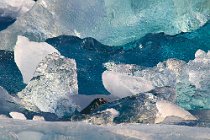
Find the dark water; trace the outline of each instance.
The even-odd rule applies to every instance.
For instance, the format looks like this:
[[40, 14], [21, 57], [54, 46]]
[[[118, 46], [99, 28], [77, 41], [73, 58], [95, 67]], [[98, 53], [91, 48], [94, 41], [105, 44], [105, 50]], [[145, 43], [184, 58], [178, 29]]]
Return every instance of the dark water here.
[[7, 17], [0, 17], [0, 31], [5, 29], [9, 26], [13, 24], [15, 21], [15, 19]]

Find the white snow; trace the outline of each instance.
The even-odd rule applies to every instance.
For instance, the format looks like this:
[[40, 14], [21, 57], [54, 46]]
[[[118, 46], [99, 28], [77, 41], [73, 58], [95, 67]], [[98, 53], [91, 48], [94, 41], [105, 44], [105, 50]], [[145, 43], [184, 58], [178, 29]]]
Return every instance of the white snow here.
[[44, 42], [35, 42], [31, 41], [27, 38], [23, 36], [18, 36], [18, 39], [15, 46], [14, 53], [15, 61], [23, 77], [24, 83], [26, 83], [27, 84], [31, 79], [39, 63], [49, 54], [51, 54], [55, 52], [59, 54], [59, 53], [55, 48], [48, 44]]

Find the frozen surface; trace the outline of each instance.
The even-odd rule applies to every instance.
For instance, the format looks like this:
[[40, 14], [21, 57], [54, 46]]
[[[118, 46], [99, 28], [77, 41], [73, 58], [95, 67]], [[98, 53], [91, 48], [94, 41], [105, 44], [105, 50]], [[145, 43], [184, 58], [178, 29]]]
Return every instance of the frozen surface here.
[[177, 140], [204, 140], [209, 139], [210, 135], [210, 128], [189, 127], [185, 126], [163, 125], [154, 125], [132, 124], [126, 124], [103, 126], [98, 126], [92, 125], [82, 122], [49, 122], [27, 121], [21, 121], [8, 119], [0, 120], [0, 139], [17, 140], [17, 139], [24, 140], [28, 140], [28, 137], [30, 134], [31, 140], [37, 140], [46, 139], [57, 140], [55, 139], [65, 140], [69, 139], [78, 140], [97, 139], [99, 138], [102, 140], [112, 139], [119, 140], [125, 139], [128, 140], [137, 140], [141, 139], [150, 140], [166, 140], [170, 139]]
[[31, 9], [35, 2], [32, 0], [1, 0], [0, 3], [0, 17], [7, 17], [16, 18], [22, 15], [27, 12]]
[[66, 58], [56, 53], [52, 53], [54, 54], [49, 54], [38, 66], [34, 74], [34, 75], [33, 79], [29, 82], [25, 89], [18, 93], [18, 95], [22, 100], [22, 104], [29, 110], [36, 112], [42, 111], [45, 112], [49, 112], [54, 113], [60, 117], [64, 116], [66, 114], [70, 114], [74, 112], [75, 110], [75, 106], [71, 103], [70, 96], [76, 94], [78, 94], [77, 75], [76, 70], [76, 62], [72, 59]]
[[[210, 69], [209, 65], [210, 61], [210, 52], [207, 53], [201, 50], [198, 50], [195, 55], [195, 59], [190, 61], [187, 63], [180, 60], [170, 59], [162, 63], [160, 62], [156, 67], [137, 70], [133, 69], [132, 73], [120, 72], [116, 72], [120, 69], [119, 65], [117, 69], [112, 69], [103, 73], [103, 82], [108, 91], [117, 96], [124, 96], [132, 94], [136, 94], [138, 92], [144, 92], [152, 89], [147, 89], [148, 86], [156, 88], [157, 87], [174, 87], [176, 90], [176, 102], [183, 107], [187, 109], [199, 109], [197, 108], [210, 109], [210, 96], [209, 92], [210, 87], [209, 82], [209, 75]], [[111, 78], [116, 76], [121, 77], [128, 77], [125, 81], [118, 78]], [[126, 92], [124, 93], [118, 92], [120, 88], [126, 87], [127, 89], [122, 91]], [[113, 76], [109, 77], [109, 75], [104, 75], [107, 73], [117, 73]], [[144, 79], [139, 81], [135, 80], [137, 78]], [[134, 80], [137, 82], [128, 82]], [[116, 86], [116, 84], [121, 84], [120, 86]], [[137, 87], [134, 85], [142, 85]]]
[[16, 64], [21, 72], [24, 82], [25, 83], [27, 84], [33, 77], [33, 75], [39, 63], [49, 54], [55, 53], [53, 52], [59, 53], [55, 48], [48, 44], [44, 42], [33, 42], [31, 41], [27, 38], [23, 36], [18, 36], [18, 41], [17, 39], [16, 45], [14, 49], [14, 57]]
[[12, 50], [17, 39], [17, 35], [23, 35], [28, 37], [31, 39], [38, 41], [64, 34], [77, 36], [82, 38], [87, 37], [92, 37], [107, 45], [121, 45], [138, 39], [148, 33], [164, 32], [168, 34], [178, 34], [176, 33], [191, 31], [200, 27], [206, 23], [209, 19], [210, 9], [210, 4], [209, 0], [176, 0], [162, 1], [150, 0], [151, 1], [143, 0], [130, 0], [126, 1], [120, 0], [103, 0], [99, 1], [95, 0], [89, 0], [85, 2], [82, 0], [53, 0], [55, 1], [47, 0], [39, 0], [29, 12], [19, 19], [7, 30], [1, 33], [0, 37], [3, 40], [0, 45], [2, 49], [8, 49]]

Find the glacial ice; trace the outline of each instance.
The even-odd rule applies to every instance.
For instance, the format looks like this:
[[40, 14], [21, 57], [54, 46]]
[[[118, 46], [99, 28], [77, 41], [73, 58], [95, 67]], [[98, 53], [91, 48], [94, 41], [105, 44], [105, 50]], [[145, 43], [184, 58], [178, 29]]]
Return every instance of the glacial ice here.
[[[123, 73], [117, 72], [119, 73], [115, 74], [115, 78], [118, 75], [122, 77], [129, 77], [124, 81], [118, 78], [111, 79], [111, 77], [104, 75], [107, 73], [114, 73], [118, 70], [114, 69], [104, 72], [103, 77], [103, 81], [104, 85], [107, 89], [111, 93], [116, 96], [120, 96], [121, 93], [116, 93], [119, 88], [127, 87], [127, 90], [123, 90], [128, 93], [122, 93], [122, 97], [123, 96], [129, 96], [132, 92], [132, 94], [136, 94], [135, 90], [138, 89], [138, 91], [139, 93], [147, 91], [151, 90], [144, 87], [150, 86], [155, 88], [160, 87], [171, 87], [175, 88], [176, 98], [175, 102], [186, 109], [192, 110], [195, 109], [210, 109], [210, 95], [208, 92], [210, 88], [209, 81], [210, 77], [209, 76], [210, 69], [209, 65], [210, 61], [210, 52], [207, 53], [201, 50], [198, 50], [195, 55], [195, 59], [190, 61], [187, 63], [181, 60], [169, 59], [165, 62], [161, 62], [155, 67], [136, 70], [135, 69], [130, 73]], [[140, 78], [144, 80], [140, 80], [133, 83], [128, 84], [128, 81], [132, 81], [136, 79], [136, 78]], [[109, 84], [112, 83], [118, 83], [122, 84], [118, 87], [115, 86], [115, 84]], [[137, 88], [135, 85], [142, 85], [137, 87], [142, 87], [143, 88]]]
[[1, 0], [0, 3], [0, 17], [5, 17], [16, 18], [24, 14], [30, 10], [33, 6], [35, 2], [32, 0]]
[[156, 125], [140, 124], [131, 124], [109, 125], [105, 125], [98, 126], [89, 124], [82, 122], [50, 122], [28, 121], [22, 121], [9, 119], [5, 119], [0, 121], [0, 135], [0, 139], [15, 140], [19, 139], [24, 140], [28, 140], [28, 136], [30, 136], [31, 140], [52, 139], [50, 140], [58, 139], [62, 140], [71, 139], [81, 140], [94, 139], [106, 140], [108, 139], [123, 140], [121, 139], [132, 140], [144, 139], [149, 140], [166, 140], [170, 139], [177, 140], [188, 140], [186, 139], [195, 140], [204, 140], [209, 139], [210, 135], [210, 128], [196, 127], [181, 126], [171, 125], [162, 125], [164, 124], [159, 125], [155, 124]]
[[[166, 101], [156, 96], [151, 93], [142, 93], [135, 95], [124, 98], [108, 103], [102, 105], [97, 109], [92, 112], [92, 116], [86, 119], [90, 122], [94, 124], [98, 124], [117, 123], [161, 123], [167, 118], [172, 117], [177, 117], [181, 119], [182, 120], [197, 120], [195, 117], [188, 112], [174, 104], [168, 101]], [[112, 110], [116, 110], [117, 114], [109, 111], [110, 109]]]
[[18, 41], [17, 39], [16, 45], [14, 49], [14, 58], [17, 65], [23, 77], [24, 83], [28, 84], [27, 83], [33, 78], [33, 75], [38, 65], [48, 54], [57, 53], [59, 54], [59, 52], [52, 46], [44, 42], [33, 42], [31, 41], [27, 38], [23, 36], [18, 36]]
[[76, 69], [76, 64], [74, 60], [72, 59], [66, 58], [56, 53], [52, 53], [54, 54], [49, 54], [38, 66], [35, 72], [33, 77], [26, 87], [26, 88], [17, 94], [21, 99], [21, 104], [26, 108], [31, 111], [38, 112], [42, 111], [43, 112], [49, 112], [54, 113], [58, 116], [60, 117], [71, 114], [72, 113], [76, 110], [76, 107], [71, 102], [70, 96], [73, 95], [78, 94], [77, 76]]
[[73, 0], [69, 1], [65, 0], [39, 0], [30, 11], [20, 18], [11, 26], [6, 30], [0, 34], [2, 41], [0, 45], [2, 49], [12, 50], [17, 39], [17, 35], [23, 35], [34, 41], [43, 41], [48, 38], [64, 34], [78, 36], [82, 38], [87, 37], [92, 37], [107, 45], [121, 45], [138, 39], [148, 33], [164, 32], [168, 34], [178, 34], [176, 33], [191, 31], [200, 27], [206, 23], [209, 19], [210, 9], [210, 4], [209, 0], [178, 0], [160, 1], [152, 0], [148, 1], [144, 0], [130, 0], [126, 1], [118, 0], [104, 0], [100, 1], [94, 0], [89, 0], [85, 2], [82, 0]]
[[151, 81], [147, 80], [143, 79], [145, 78], [137, 77], [133, 76], [125, 75], [119, 73], [107, 71], [105, 71], [102, 75], [103, 84], [106, 89], [115, 96], [122, 98], [128, 96], [134, 95], [139, 93], [142, 92], [146, 92], [151, 90], [154, 89], [154, 86], [153, 86]]

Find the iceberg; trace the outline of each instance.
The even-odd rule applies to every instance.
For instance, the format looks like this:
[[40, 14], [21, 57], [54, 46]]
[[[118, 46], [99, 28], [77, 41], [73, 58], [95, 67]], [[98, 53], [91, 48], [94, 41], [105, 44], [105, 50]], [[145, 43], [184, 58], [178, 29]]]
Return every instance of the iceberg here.
[[1, 0], [0, 3], [0, 15], [1, 19], [3, 17], [7, 17], [14, 18], [14, 19], [24, 14], [30, 10], [33, 6], [36, 3], [32, 0], [8, 0], [10, 1], [6, 0]]
[[205, 24], [209, 20], [210, 8], [210, 2], [207, 0], [193, 0], [195, 1], [187, 0], [179, 0], [159, 1], [153, 0], [149, 1], [143, 0], [129, 0], [125, 2], [121, 0], [104, 0], [100, 1], [94, 0], [89, 0], [85, 2], [81, 0], [73, 0], [69, 1], [65, 0], [41, 0], [36, 2], [36, 3], [30, 11], [20, 18], [11, 26], [0, 34], [0, 38], [2, 39], [1, 45], [1, 49], [13, 50], [18, 35], [23, 35], [34, 41], [43, 41], [48, 38], [54, 37], [60, 35], [74, 35], [83, 38], [88, 37], [92, 37], [104, 44], [114, 46], [128, 43], [138, 39], [149, 33], [153, 33], [164, 32], [171, 35], [177, 34], [181, 32], [188, 32], [197, 29]]
[[[107, 89], [111, 93], [116, 96], [124, 96], [122, 97], [128, 96], [131, 94], [135, 94], [151, 90], [156, 88], [165, 87], [171, 87], [175, 88], [176, 98], [175, 102], [186, 109], [190, 110], [199, 109], [210, 109], [210, 94], [208, 93], [209, 89], [209, 75], [210, 69], [209, 65], [210, 61], [210, 52], [207, 53], [201, 50], [198, 50], [195, 55], [195, 59], [190, 61], [187, 63], [181, 60], [171, 59], [166, 60], [168, 61], [158, 63], [156, 67], [150, 68], [141, 69], [137, 70], [133, 69], [132, 73], [124, 73], [120, 72], [116, 73], [117, 69], [111, 69], [103, 73], [103, 81], [104, 85]], [[118, 89], [124, 88], [124, 87], [128, 88], [122, 92], [118, 92]], [[127, 80], [120, 80], [122, 79], [126, 79], [122, 77], [127, 77]], [[137, 81], [136, 78], [143, 79]], [[119, 78], [112, 78], [113, 76], [116, 77], [121, 77]], [[147, 89], [148, 86], [152, 88]], [[128, 81], [135, 81], [136, 82], [130, 82]], [[117, 83], [120, 86], [116, 86]], [[139, 84], [141, 86], [135, 86]], [[105, 64], [108, 65], [110, 64]], [[110, 76], [111, 73], [111, 78]]]
[[59, 52], [52, 46], [44, 42], [33, 42], [29, 40], [26, 37], [22, 36], [18, 36], [18, 41], [17, 39], [16, 45], [14, 49], [14, 56], [15, 62], [17, 65], [23, 77], [24, 83], [28, 84], [27, 83], [33, 78], [33, 75], [38, 65], [48, 54], [57, 53], [59, 54]]
[[148, 124], [155, 123], [163, 123], [165, 119], [172, 117], [177, 117], [182, 120], [186, 121], [187, 120], [197, 120], [196, 118], [187, 111], [168, 101], [162, 99], [157, 96], [155, 96], [151, 93], [139, 93], [141, 94], [134, 95], [108, 103], [106, 103], [102, 105], [97, 109], [93, 111], [91, 116], [86, 118], [87, 121], [94, 124], [102, 124], [123, 123], [150, 123]]
[[132, 76], [120, 74], [121, 73], [111, 72], [105, 71], [102, 75], [103, 84], [106, 89], [113, 95], [122, 98], [128, 96], [134, 95], [142, 92], [146, 92], [151, 90], [155, 88], [154, 87], [151, 81], [147, 80], [144, 79], [144, 78]]
[[52, 53], [54, 54], [50, 54], [41, 62], [40, 62], [35, 72], [33, 77], [26, 87], [26, 88], [17, 94], [18, 96], [21, 100], [21, 104], [27, 109], [34, 112], [46, 112], [55, 113], [57, 116], [62, 117], [66, 115], [72, 114], [76, 110], [76, 106], [73, 106], [75, 105], [71, 103], [71, 95], [79, 94], [78, 93], [77, 77], [76, 68], [76, 64], [74, 60], [73, 59], [65, 58], [56, 53]]

